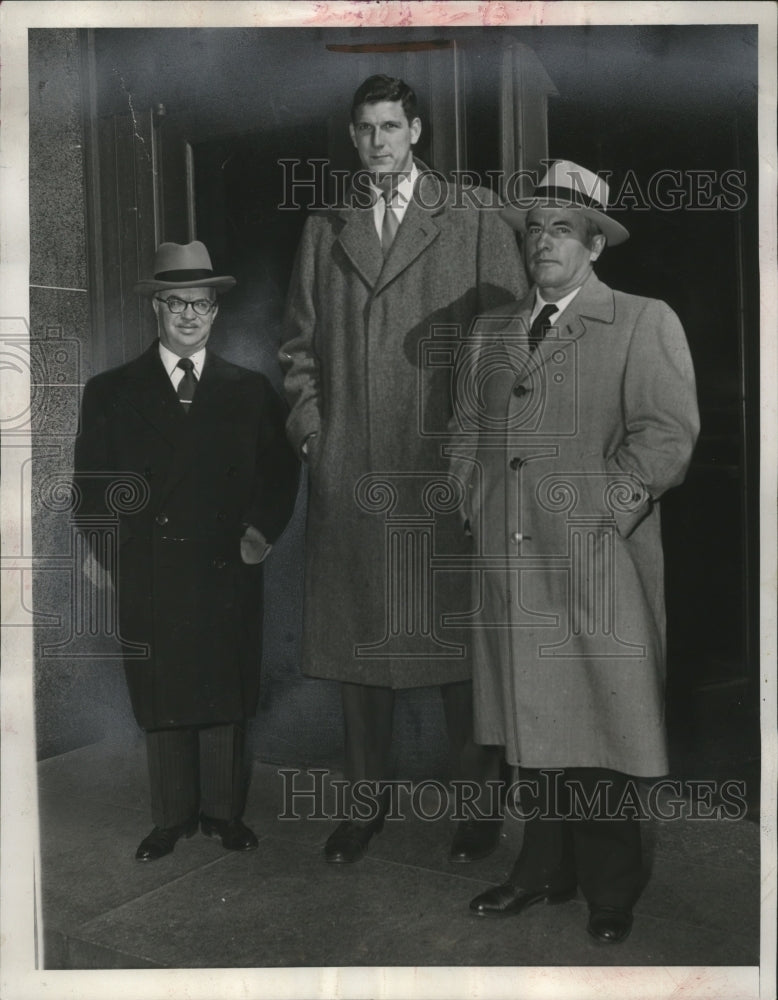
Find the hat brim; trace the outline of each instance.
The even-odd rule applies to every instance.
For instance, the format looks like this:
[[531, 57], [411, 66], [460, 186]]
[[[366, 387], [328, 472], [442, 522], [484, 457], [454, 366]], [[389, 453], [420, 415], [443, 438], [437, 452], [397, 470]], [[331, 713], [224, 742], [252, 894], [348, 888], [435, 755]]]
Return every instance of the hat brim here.
[[152, 295], [155, 291], [187, 288], [212, 287], [219, 291], [227, 291], [236, 285], [236, 279], [231, 276], [220, 276], [212, 278], [204, 278], [188, 281], [164, 281], [156, 279], [144, 279], [136, 283], [132, 288], [136, 293], [142, 295]]
[[526, 227], [526, 217], [533, 208], [540, 207], [557, 207], [574, 208], [593, 220], [605, 236], [609, 246], [617, 245], [625, 242], [629, 237], [629, 230], [611, 217], [600, 211], [573, 203], [546, 199], [538, 199], [531, 202], [525, 207], [520, 207], [513, 205], [506, 205], [500, 212], [501, 217], [509, 226], [523, 233]]

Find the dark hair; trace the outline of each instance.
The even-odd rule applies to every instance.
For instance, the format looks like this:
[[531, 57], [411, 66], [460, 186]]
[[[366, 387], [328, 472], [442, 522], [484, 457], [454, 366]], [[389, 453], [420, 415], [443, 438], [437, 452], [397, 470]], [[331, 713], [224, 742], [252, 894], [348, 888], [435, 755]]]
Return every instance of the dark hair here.
[[415, 93], [403, 80], [381, 74], [377, 74], [366, 79], [355, 92], [352, 102], [351, 111], [351, 118], [353, 123], [358, 109], [362, 104], [372, 104], [385, 101], [392, 102], [398, 101], [402, 103], [402, 107], [409, 124], [418, 116], [417, 102]]

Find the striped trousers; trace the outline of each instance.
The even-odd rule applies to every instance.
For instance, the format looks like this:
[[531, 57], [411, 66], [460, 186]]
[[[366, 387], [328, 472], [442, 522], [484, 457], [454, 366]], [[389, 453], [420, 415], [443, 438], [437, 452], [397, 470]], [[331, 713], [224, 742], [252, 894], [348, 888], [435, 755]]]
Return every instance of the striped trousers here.
[[244, 773], [243, 768], [245, 735], [243, 723], [209, 726], [158, 730], [145, 733], [150, 785], [152, 820], [157, 827], [168, 827], [178, 825], [201, 813], [215, 819], [228, 820], [241, 817], [244, 805]]

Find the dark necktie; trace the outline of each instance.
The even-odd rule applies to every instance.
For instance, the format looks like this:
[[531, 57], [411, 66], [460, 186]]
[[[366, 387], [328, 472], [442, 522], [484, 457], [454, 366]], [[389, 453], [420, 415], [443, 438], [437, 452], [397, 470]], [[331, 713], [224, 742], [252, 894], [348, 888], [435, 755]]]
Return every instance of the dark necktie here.
[[534, 352], [540, 342], [545, 336], [548, 330], [552, 325], [550, 317], [559, 310], [555, 304], [546, 304], [542, 308], [532, 323], [529, 333], [529, 339], [530, 351]]
[[178, 362], [177, 367], [181, 368], [185, 373], [179, 382], [177, 389], [177, 394], [185, 412], [188, 412], [192, 402], [197, 382], [197, 379], [194, 373], [194, 364], [191, 358], [181, 358]]
[[385, 204], [385, 211], [382, 225], [381, 240], [382, 250], [385, 257], [388, 254], [396, 234], [399, 227], [399, 221], [395, 213], [391, 207], [391, 200], [393, 191], [391, 186], [382, 190], [382, 194]]

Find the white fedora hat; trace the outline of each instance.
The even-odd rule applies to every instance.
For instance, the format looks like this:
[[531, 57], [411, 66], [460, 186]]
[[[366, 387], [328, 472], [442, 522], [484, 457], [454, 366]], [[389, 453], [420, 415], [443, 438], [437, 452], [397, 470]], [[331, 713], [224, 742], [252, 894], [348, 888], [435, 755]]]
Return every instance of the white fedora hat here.
[[506, 205], [500, 212], [501, 217], [514, 228], [524, 232], [528, 212], [533, 208], [551, 205], [580, 208], [586, 216], [594, 220], [606, 237], [608, 245], [617, 245], [629, 239], [629, 231], [607, 214], [609, 187], [605, 180], [589, 170], [570, 161], [561, 160], [553, 163], [535, 190], [531, 198]]
[[224, 292], [236, 285], [236, 279], [231, 276], [218, 276], [214, 274], [208, 250], [201, 241], [193, 241], [186, 245], [169, 242], [161, 243], [156, 252], [153, 265], [154, 277], [141, 280], [134, 285], [134, 291], [142, 295], [150, 295], [159, 290], [193, 287], [213, 287]]

